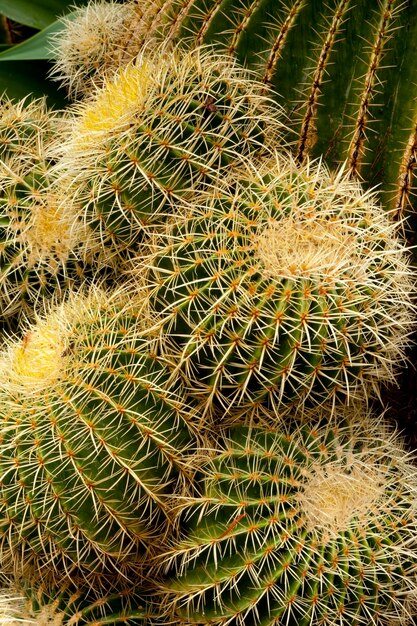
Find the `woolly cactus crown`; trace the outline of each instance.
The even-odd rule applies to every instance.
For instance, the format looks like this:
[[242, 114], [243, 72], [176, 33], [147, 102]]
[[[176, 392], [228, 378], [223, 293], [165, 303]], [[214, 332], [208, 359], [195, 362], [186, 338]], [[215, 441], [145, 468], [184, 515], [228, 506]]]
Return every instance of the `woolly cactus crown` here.
[[306, 625], [353, 626], [370, 623], [383, 624], [398, 619], [399, 624], [407, 624], [409, 606], [416, 596], [416, 494], [417, 484], [415, 467], [406, 457], [400, 441], [381, 426], [364, 429], [361, 419], [354, 425], [295, 428], [290, 434], [271, 429], [237, 427], [225, 437], [223, 449], [206, 464], [201, 497], [183, 509], [184, 524], [188, 527], [181, 542], [175, 543], [166, 558], [172, 577], [165, 587], [167, 605], [180, 623], [238, 626]]
[[107, 80], [102, 89], [78, 106], [78, 113], [71, 122], [71, 134], [65, 145], [58, 169], [74, 179], [73, 193], [85, 203], [85, 221], [97, 229], [103, 240], [111, 238], [119, 245], [137, 245], [147, 225], [157, 225], [177, 210], [178, 199], [186, 201], [197, 189], [211, 186], [245, 158], [264, 150], [264, 144], [277, 139], [283, 127], [279, 111], [262, 92], [263, 87], [249, 73], [233, 64], [230, 60], [208, 49], [188, 51], [171, 50], [165, 47], [150, 52], [149, 47], [140, 52], [135, 62], [122, 69], [113, 80]]
[[161, 317], [161, 342], [165, 343], [167, 334], [177, 348], [177, 359], [190, 381], [190, 389], [199, 393], [208, 410], [213, 404], [227, 410], [277, 408], [281, 413], [293, 404], [321, 404], [340, 395], [348, 399], [377, 391], [380, 382], [392, 380], [396, 366], [402, 362], [409, 335], [414, 327], [413, 281], [406, 248], [397, 235], [398, 228], [370, 194], [362, 191], [358, 183], [348, 180], [342, 170], [333, 177], [321, 163], [299, 169], [289, 156], [281, 155], [265, 165], [264, 176], [236, 180], [231, 192], [226, 189], [199, 201], [200, 214], [174, 223], [155, 242], [156, 251], [147, 262], [149, 281], [152, 285], [151, 305]]

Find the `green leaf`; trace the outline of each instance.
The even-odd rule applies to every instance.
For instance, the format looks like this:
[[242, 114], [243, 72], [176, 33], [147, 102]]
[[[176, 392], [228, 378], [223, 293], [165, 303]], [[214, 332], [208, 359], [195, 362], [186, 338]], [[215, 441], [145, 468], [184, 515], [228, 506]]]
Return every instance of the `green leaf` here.
[[0, 13], [22, 24], [41, 30], [51, 24], [57, 17], [69, 12], [70, 8], [75, 5], [81, 6], [87, 4], [87, 0], [0, 0]]
[[56, 85], [47, 79], [47, 75], [50, 65], [45, 61], [28, 61], [24, 63], [17, 61], [12, 61], [0, 64], [0, 94], [5, 93], [11, 98], [16, 99], [21, 99], [30, 94], [30, 98], [38, 98], [46, 95], [48, 100], [48, 105], [62, 108], [65, 106], [66, 102], [64, 93], [59, 91]]
[[[10, 48], [0, 54], [0, 61], [9, 61], [38, 60], [53, 59], [53, 54], [49, 40], [50, 36], [65, 28], [61, 20], [56, 20], [51, 24], [40, 32], [25, 41]], [[65, 17], [70, 18], [76, 15], [76, 10]]]

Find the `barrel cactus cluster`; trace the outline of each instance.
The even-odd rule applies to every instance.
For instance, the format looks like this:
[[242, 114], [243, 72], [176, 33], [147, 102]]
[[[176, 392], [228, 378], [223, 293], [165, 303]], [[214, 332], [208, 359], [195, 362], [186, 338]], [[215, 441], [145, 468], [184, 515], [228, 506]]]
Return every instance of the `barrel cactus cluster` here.
[[[52, 43], [56, 60], [52, 73], [72, 99], [64, 111], [50, 110], [44, 100], [14, 102], [4, 96], [0, 104], [0, 416], [0, 577], [5, 594], [0, 600], [0, 621], [64, 626], [118, 624], [137, 626], [354, 626], [410, 623], [417, 597], [417, 461], [384, 413], [383, 388], [396, 380], [413, 341], [416, 289], [411, 252], [404, 236], [404, 223], [355, 177], [349, 164], [331, 170], [322, 159], [299, 158], [295, 128], [267, 81], [223, 51], [201, 44], [213, 28], [236, 18], [234, 4], [227, 20], [222, 4], [155, 0], [118, 2], [100, 0], [73, 11]], [[198, 40], [183, 36], [194, 10], [201, 23]], [[241, 6], [249, 24], [254, 12]], [[294, 20], [304, 3], [294, 2]]]

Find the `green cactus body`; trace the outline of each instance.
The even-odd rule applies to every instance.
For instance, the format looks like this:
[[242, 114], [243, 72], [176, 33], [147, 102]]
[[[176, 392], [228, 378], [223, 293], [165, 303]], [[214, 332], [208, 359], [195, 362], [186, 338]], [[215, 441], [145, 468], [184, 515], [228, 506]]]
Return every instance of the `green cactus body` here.
[[[86, 201], [85, 221], [100, 232], [103, 240], [113, 239], [118, 246], [137, 246], [147, 225], [158, 225], [176, 210], [175, 205], [180, 197], [184, 202], [198, 188], [212, 186], [246, 156], [261, 152], [265, 141], [274, 141], [282, 130], [277, 109], [273, 110], [267, 97], [260, 94], [261, 86], [251, 75], [231, 64], [226, 58], [203, 49], [187, 53], [162, 48], [151, 54], [145, 49], [133, 64], [128, 65], [91, 100], [80, 105], [79, 114], [72, 122], [72, 136], [65, 146], [60, 169], [73, 176], [77, 184], [74, 194]], [[264, 133], [265, 126], [269, 128], [266, 139]]]
[[417, 4], [416, 0], [382, 0], [378, 2], [341, 0], [216, 0], [160, 0], [158, 12], [151, 1], [145, 19], [149, 32], [158, 33], [163, 40], [178, 41], [188, 47], [213, 44], [221, 51], [226, 52], [248, 68], [255, 69], [265, 85], [272, 85], [276, 92], [276, 100], [283, 105], [291, 119], [291, 125], [298, 135], [297, 156], [301, 162], [308, 156], [324, 156], [329, 165], [334, 166], [347, 161], [352, 177], [357, 175], [371, 187], [380, 186], [385, 204], [401, 213], [410, 207], [415, 189], [415, 154], [417, 143], [417, 85], [415, 79]]
[[[88, 625], [102, 626], [107, 625], [125, 624], [129, 626], [143, 626], [150, 623], [151, 611], [150, 607], [146, 605], [137, 589], [128, 587], [118, 591], [112, 590], [108, 592], [98, 589], [91, 589], [81, 582], [76, 586], [70, 583], [65, 583], [51, 591], [49, 586], [36, 579], [31, 581], [29, 586], [26, 581], [24, 590], [28, 598], [27, 615], [23, 616], [31, 622], [34, 618], [38, 626], [45, 626], [52, 623], [56, 626], [65, 626], [70, 624], [74, 626]], [[154, 618], [151, 623], [159, 623]]]
[[153, 551], [163, 542], [165, 532], [172, 531], [167, 510], [168, 499], [188, 488], [187, 449], [193, 445], [194, 439], [182, 410], [185, 405], [179, 389], [166, 386], [170, 372], [153, 354], [149, 345], [138, 337], [138, 328], [143, 322], [143, 311], [133, 305], [121, 304], [113, 297], [93, 291], [90, 297], [75, 296], [29, 330], [20, 344], [12, 344], [2, 357], [1, 366], [2, 391], [1, 408], [3, 424], [1, 451], [1, 562], [3, 571], [17, 571], [46, 566], [65, 569], [70, 575], [72, 569], [79, 568], [94, 572], [114, 568], [121, 572], [148, 550]]
[[[51, 162], [48, 155], [51, 143], [58, 132], [59, 122], [57, 115], [47, 110], [44, 100], [27, 104], [23, 101], [15, 105], [9, 102], [0, 115], [0, 296], [1, 318], [5, 320], [14, 315], [19, 317], [30, 312], [37, 301], [43, 297], [61, 294], [72, 286], [81, 284], [85, 276], [85, 272], [94, 256], [92, 238], [88, 236], [88, 229], [77, 219], [69, 201], [65, 200], [63, 190], [53, 188], [54, 178], [51, 172]], [[92, 244], [89, 251], [87, 242], [90, 238]]]
[[384, 624], [395, 618], [402, 624], [408, 622], [407, 603], [416, 592], [416, 482], [414, 466], [406, 459], [400, 443], [383, 431], [356, 426], [310, 428], [301, 426], [289, 435], [270, 429], [236, 427], [225, 439], [223, 450], [204, 466], [204, 478], [201, 498], [183, 509], [184, 537], [166, 557], [171, 567], [171, 577], [165, 587], [167, 603], [179, 623], [239, 626], [270, 626], [280, 624], [291, 626], [358, 626], [365, 623]]
[[270, 174], [266, 188], [236, 184], [234, 195], [201, 202], [201, 216], [181, 221], [170, 227], [148, 263], [152, 306], [162, 319], [162, 343], [167, 333], [179, 350], [178, 360], [189, 379], [191, 389], [200, 394], [208, 410], [212, 403], [228, 411], [278, 407], [281, 412], [292, 405], [319, 404], [339, 395], [348, 399], [377, 387], [380, 381], [392, 379], [394, 366], [402, 361], [407, 338], [413, 327], [412, 281], [405, 248], [396, 235], [396, 228], [369, 194], [364, 194], [357, 183], [349, 182], [342, 172], [332, 177], [322, 165], [299, 170], [291, 160], [279, 157], [277, 161], [264, 167]]

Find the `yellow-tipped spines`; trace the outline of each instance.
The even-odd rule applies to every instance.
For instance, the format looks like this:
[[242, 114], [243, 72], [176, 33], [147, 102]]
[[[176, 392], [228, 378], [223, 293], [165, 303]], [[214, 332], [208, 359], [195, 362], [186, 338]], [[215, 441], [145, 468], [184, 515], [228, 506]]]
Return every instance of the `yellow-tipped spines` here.
[[144, 307], [123, 291], [111, 294], [90, 288], [90, 294], [76, 293], [28, 329], [22, 340], [11, 340], [0, 358], [0, 410], [3, 426], [0, 448], [0, 568], [20, 576], [49, 569], [56, 577], [117, 572], [122, 577], [139, 571], [145, 554], [159, 550], [167, 535], [174, 532], [172, 516], [168, 503], [188, 491], [193, 470], [188, 461], [189, 451], [197, 444], [190, 423], [190, 412], [179, 384], [171, 381], [170, 368], [156, 357], [151, 339], [143, 338], [146, 317]]
[[242, 160], [263, 151], [266, 143], [278, 141], [283, 127], [282, 115], [262, 92], [263, 87], [247, 72], [212, 50], [198, 49], [191, 51], [171, 50], [164, 46], [154, 51], [148, 46], [137, 57], [135, 61], [119, 71], [115, 77], [106, 81], [102, 89], [78, 105], [77, 115], [72, 119], [69, 139], [60, 151], [61, 159], [57, 169], [74, 179], [73, 193], [85, 205], [84, 218], [86, 223], [97, 229], [104, 241], [111, 239], [118, 245], [137, 247], [148, 227], [157, 227], [169, 216], [176, 213], [178, 200], [186, 201], [199, 189], [211, 189]]

